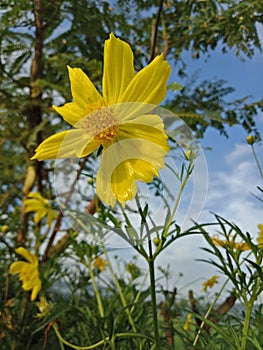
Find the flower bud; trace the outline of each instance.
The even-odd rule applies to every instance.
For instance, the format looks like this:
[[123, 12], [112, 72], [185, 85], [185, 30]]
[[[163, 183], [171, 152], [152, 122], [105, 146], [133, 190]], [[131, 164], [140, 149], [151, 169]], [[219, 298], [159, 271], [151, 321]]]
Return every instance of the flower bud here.
[[248, 144], [253, 145], [255, 142], [255, 137], [252, 135], [248, 135], [246, 139]]

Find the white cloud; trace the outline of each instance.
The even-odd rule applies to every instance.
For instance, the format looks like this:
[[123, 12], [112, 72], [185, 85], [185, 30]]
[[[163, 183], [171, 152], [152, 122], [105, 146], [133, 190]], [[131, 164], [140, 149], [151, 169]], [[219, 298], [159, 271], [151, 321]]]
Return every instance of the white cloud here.
[[[206, 206], [202, 216], [202, 221], [208, 220], [208, 211], [214, 212], [222, 216], [227, 220], [232, 221], [245, 230], [255, 231], [256, 227], [260, 220], [262, 215], [262, 209], [260, 203], [252, 194], [259, 195], [260, 194], [256, 187], [258, 186], [262, 186], [262, 179], [261, 179], [250, 147], [246, 144], [236, 144], [232, 152], [231, 152], [225, 156], [225, 161], [226, 167], [220, 172], [209, 172], [210, 183]], [[258, 147], [257, 152], [258, 154], [262, 153], [262, 147]]]

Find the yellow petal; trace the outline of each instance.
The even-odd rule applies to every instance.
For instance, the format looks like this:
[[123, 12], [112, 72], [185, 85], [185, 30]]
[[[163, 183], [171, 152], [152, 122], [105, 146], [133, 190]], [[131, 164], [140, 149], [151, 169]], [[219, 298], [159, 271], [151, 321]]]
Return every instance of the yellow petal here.
[[147, 66], [137, 73], [128, 86], [124, 93], [120, 97], [118, 101], [119, 103], [126, 102], [140, 102], [150, 104], [157, 105], [162, 102], [166, 95], [167, 89], [166, 87], [168, 79], [170, 75], [171, 69], [170, 65], [163, 59], [163, 55], [159, 55]]
[[80, 158], [85, 157], [92, 153], [93, 152], [97, 149], [98, 149], [101, 143], [100, 142], [95, 140], [92, 140], [87, 143], [81, 148], [76, 152], [76, 156]]
[[141, 118], [137, 118], [133, 121], [129, 123], [121, 124], [119, 127], [120, 133], [118, 139], [131, 138], [135, 138], [145, 140], [156, 143], [160, 146], [167, 152], [169, 151], [168, 138], [163, 129], [163, 124], [161, 118], [157, 116], [144, 116]]
[[23, 202], [25, 206], [25, 212], [27, 213], [32, 211], [35, 212], [43, 209], [44, 208], [45, 208], [43, 203], [37, 200], [33, 199], [25, 199]]
[[[96, 187], [97, 194], [103, 202], [109, 205], [114, 206], [116, 198], [123, 202], [134, 197], [137, 191], [137, 187], [134, 181], [136, 179], [140, 179], [143, 181], [148, 182], [152, 180], [153, 176], [158, 174], [158, 170], [164, 167], [164, 157], [167, 151], [152, 141], [138, 138], [131, 138], [122, 140], [110, 146], [103, 151], [100, 165], [97, 176]], [[120, 180], [117, 180], [118, 176]]]
[[103, 85], [103, 96], [109, 104], [114, 104], [119, 102], [119, 98], [123, 93], [134, 76], [135, 75], [133, 63], [134, 57], [131, 49], [129, 45], [125, 42], [117, 38], [112, 34], [110, 34], [110, 39], [105, 41], [104, 52], [104, 65], [102, 87]]
[[37, 225], [39, 223], [41, 219], [45, 217], [47, 214], [47, 208], [42, 207], [41, 209], [37, 211], [34, 217], [34, 221]]
[[48, 209], [48, 225], [49, 227], [52, 223], [54, 219], [55, 220], [57, 217], [57, 213], [53, 210], [51, 209], [52, 208]]
[[68, 66], [69, 78], [70, 78], [71, 88], [73, 99], [74, 101], [80, 108], [85, 109], [89, 103], [90, 104], [96, 102], [101, 99], [101, 95], [85, 73], [79, 68], [72, 68]]
[[79, 150], [86, 144], [90, 141], [90, 137], [81, 129], [70, 129], [72, 130], [67, 130], [53, 135], [48, 138], [41, 143], [36, 150], [36, 154], [30, 159], [36, 159], [40, 160], [62, 158], [66, 158], [75, 157]]
[[23, 247], [20, 247], [15, 250], [16, 253], [22, 256], [31, 263], [38, 265], [38, 258], [33, 254], [29, 251]]
[[63, 117], [63, 119], [71, 125], [74, 126], [85, 116], [85, 109], [82, 108], [74, 102], [70, 102], [60, 107], [54, 106], [52, 106], [53, 109]]
[[33, 198], [46, 203], [49, 201], [43, 197], [42, 196], [39, 192], [30, 192], [28, 195], [29, 198]]
[[124, 204], [127, 200], [132, 200], [135, 196], [137, 192], [137, 186], [135, 181], [139, 180], [147, 183], [152, 181], [154, 176], [158, 176], [158, 172], [156, 168], [152, 165], [144, 160], [138, 159], [130, 159], [119, 164], [115, 169], [112, 175], [111, 182], [111, 186], [113, 193], [118, 200], [120, 202]]
[[10, 265], [9, 270], [9, 272], [12, 274], [20, 274], [22, 270], [28, 266], [29, 264], [26, 262], [20, 261], [16, 261], [18, 262], [14, 262]]
[[36, 284], [32, 290], [31, 297], [31, 301], [34, 301], [36, 298], [38, 294], [41, 289], [42, 285], [40, 280], [39, 279], [37, 284]]
[[[131, 113], [130, 114], [130, 118], [122, 119], [120, 122], [120, 124], [127, 124], [125, 123], [134, 124], [141, 124], [154, 127], [162, 130], [164, 129], [164, 124], [162, 119], [159, 115], [153, 114], [149, 114], [141, 115], [137, 116]], [[131, 105], [131, 109], [133, 105], [136, 106], [141, 104], [133, 103]], [[153, 105], [149, 105], [149, 107], [153, 108], [154, 107]], [[131, 104], [126, 104], [129, 105]]]

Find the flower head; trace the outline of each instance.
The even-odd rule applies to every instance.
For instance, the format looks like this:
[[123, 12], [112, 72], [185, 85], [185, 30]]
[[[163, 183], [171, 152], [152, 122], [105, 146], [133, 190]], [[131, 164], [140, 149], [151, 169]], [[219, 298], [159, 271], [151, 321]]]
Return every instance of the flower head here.
[[255, 142], [256, 141], [254, 136], [252, 135], [248, 135], [246, 139], [248, 144], [253, 145]]
[[39, 145], [33, 158], [40, 160], [60, 158], [85, 157], [97, 149], [102, 149], [102, 154], [100, 166], [96, 179], [96, 190], [101, 200], [106, 204], [113, 206], [117, 200], [125, 206], [126, 201], [134, 198], [137, 192], [137, 186], [136, 181], [151, 182], [154, 176], [158, 176], [158, 170], [164, 167], [164, 157], [169, 150], [167, 139], [161, 117], [151, 113], [152, 109], [162, 101], [166, 94], [166, 85], [170, 74], [171, 68], [161, 55], [157, 56], [151, 63], [136, 74], [134, 70], [132, 50], [127, 43], [110, 34], [110, 38], [105, 42], [104, 51], [104, 67], [102, 83], [102, 94], [98, 91], [81, 69], [68, 67], [73, 101], [68, 103], [61, 107], [52, 107], [74, 128], [52, 135]]
[[40, 296], [39, 301], [40, 302], [36, 302], [36, 304], [40, 312], [38, 313], [37, 313], [36, 317], [40, 318], [45, 317], [49, 315], [53, 307], [53, 305], [50, 301], [49, 303], [44, 296]]
[[227, 249], [228, 248], [230, 248], [236, 250], [243, 251], [250, 250], [251, 248], [247, 243], [243, 242], [236, 242], [234, 238], [230, 236], [229, 239], [225, 240], [222, 240], [218, 238], [218, 235], [214, 235], [216, 236], [212, 237], [212, 240], [215, 245], [223, 247]]
[[9, 228], [9, 226], [7, 225], [2, 225], [0, 229], [1, 231], [4, 235], [8, 232]]
[[133, 262], [131, 262], [127, 264], [126, 269], [127, 272], [130, 273], [132, 281], [133, 280], [134, 280], [141, 276], [141, 271], [139, 267]]
[[99, 255], [95, 260], [93, 264], [94, 268], [98, 268], [102, 273], [104, 271], [107, 264], [105, 260], [103, 260]]
[[218, 279], [219, 277], [215, 275], [213, 276], [209, 279], [203, 283], [203, 290], [205, 293], [208, 287], [211, 288], [216, 284], [218, 284]]
[[53, 220], [57, 218], [57, 214], [49, 205], [49, 201], [46, 199], [39, 193], [30, 192], [28, 195], [28, 198], [24, 200], [25, 210], [26, 213], [31, 212], [35, 212], [34, 222], [37, 224], [43, 217], [47, 216], [48, 218], [48, 225], [50, 226]]
[[22, 288], [26, 291], [32, 290], [31, 297], [31, 301], [35, 300], [42, 286], [41, 281], [39, 277], [38, 260], [37, 256], [33, 254], [29, 251], [22, 247], [20, 247], [15, 250], [17, 254], [18, 254], [25, 258], [28, 262], [22, 261], [15, 262], [10, 265], [9, 270], [11, 274], [18, 274], [19, 278], [22, 282]]
[[193, 322], [192, 318], [192, 314], [190, 313], [188, 313], [186, 322], [185, 323], [183, 328], [185, 331], [189, 331], [190, 327]]

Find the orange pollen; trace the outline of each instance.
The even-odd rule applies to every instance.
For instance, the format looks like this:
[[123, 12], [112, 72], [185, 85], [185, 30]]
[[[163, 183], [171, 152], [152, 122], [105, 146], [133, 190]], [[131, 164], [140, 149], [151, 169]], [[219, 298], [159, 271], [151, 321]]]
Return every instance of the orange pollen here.
[[94, 107], [90, 110], [88, 115], [84, 117], [82, 123], [82, 128], [86, 130], [84, 131], [96, 140], [99, 141], [102, 145], [111, 142], [113, 138], [117, 136], [119, 131], [117, 118], [114, 116], [112, 111], [110, 107], [105, 106], [102, 102], [99, 106], [99, 103], [96, 110]]

